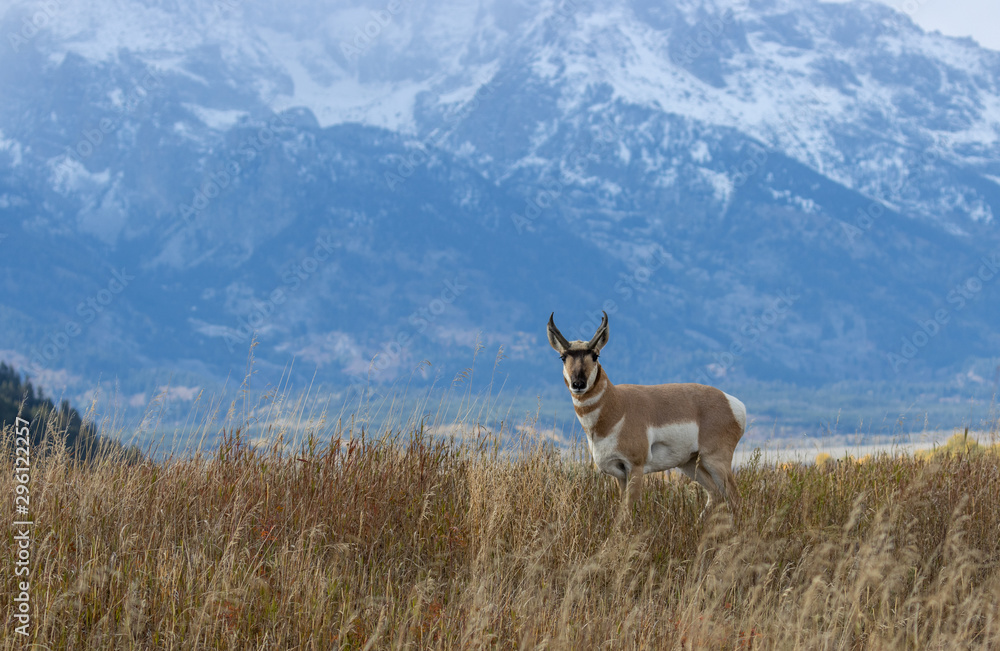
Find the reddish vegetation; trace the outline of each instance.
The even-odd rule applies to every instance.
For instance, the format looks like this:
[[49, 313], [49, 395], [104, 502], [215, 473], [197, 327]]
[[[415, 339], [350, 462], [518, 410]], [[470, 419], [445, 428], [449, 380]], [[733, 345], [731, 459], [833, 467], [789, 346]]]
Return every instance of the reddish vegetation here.
[[[462, 447], [418, 435], [379, 439], [338, 437], [291, 454], [247, 445], [239, 431], [230, 431], [212, 457], [130, 465], [112, 457], [88, 467], [57, 453], [33, 468], [32, 493], [37, 523], [33, 571], [33, 642], [52, 648], [397, 648], [530, 648], [543, 643], [559, 648], [769, 649], [774, 648], [997, 648], [1000, 644], [1000, 476], [996, 456], [955, 454], [928, 459], [889, 456], [812, 466], [748, 464], [736, 474], [742, 499], [734, 528], [724, 509], [699, 522], [704, 496], [697, 486], [680, 477], [645, 482], [643, 498], [631, 517], [622, 517], [614, 481], [540, 446], [515, 458], [499, 453], [486, 437]], [[12, 567], [13, 545], [0, 549], [4, 567]], [[10, 571], [1, 578], [3, 594], [14, 594]], [[0, 617], [10, 622], [11, 601], [0, 603]], [[0, 482], [5, 495], [13, 492], [9, 473]], [[22, 642], [5, 633], [4, 649]]]

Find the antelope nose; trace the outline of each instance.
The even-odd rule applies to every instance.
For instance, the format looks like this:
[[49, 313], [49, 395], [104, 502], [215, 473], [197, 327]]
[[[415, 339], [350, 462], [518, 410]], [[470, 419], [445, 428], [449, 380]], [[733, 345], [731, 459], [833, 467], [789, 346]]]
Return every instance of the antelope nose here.
[[586, 386], [586, 381], [574, 380], [571, 385], [574, 391], [579, 391], [583, 390]]

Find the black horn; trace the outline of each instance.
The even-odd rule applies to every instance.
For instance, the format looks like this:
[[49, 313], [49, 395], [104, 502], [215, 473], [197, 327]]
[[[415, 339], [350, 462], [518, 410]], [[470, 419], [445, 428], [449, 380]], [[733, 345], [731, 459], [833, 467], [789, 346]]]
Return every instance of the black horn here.
[[607, 343], [608, 337], [608, 317], [606, 312], [602, 311], [603, 317], [602, 322], [594, 336], [588, 344], [588, 348], [598, 351]]
[[568, 350], [570, 347], [568, 340], [563, 336], [554, 323], [554, 313], [553, 311], [548, 323], [548, 330], [550, 343], [554, 348], [556, 343], [564, 350]]

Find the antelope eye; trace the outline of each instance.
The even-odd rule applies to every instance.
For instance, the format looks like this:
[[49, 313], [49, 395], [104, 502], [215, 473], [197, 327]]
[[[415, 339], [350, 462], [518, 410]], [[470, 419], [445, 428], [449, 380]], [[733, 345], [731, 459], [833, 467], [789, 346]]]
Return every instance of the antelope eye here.
[[563, 354], [559, 356], [562, 361], [565, 361], [567, 357], [567, 355], [566, 354]]
[[592, 356], [594, 362], [597, 362], [599, 357], [599, 355], [595, 353], [593, 353]]

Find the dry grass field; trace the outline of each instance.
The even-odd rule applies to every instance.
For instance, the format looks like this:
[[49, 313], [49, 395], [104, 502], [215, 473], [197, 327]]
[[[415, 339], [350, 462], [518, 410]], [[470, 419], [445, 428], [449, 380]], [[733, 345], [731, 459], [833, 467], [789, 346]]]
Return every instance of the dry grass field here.
[[[461, 444], [434, 439], [415, 424], [401, 432], [363, 432], [334, 427], [323, 441], [312, 437], [301, 446], [251, 445], [238, 426], [226, 428], [222, 445], [211, 453], [130, 464], [118, 455], [87, 466], [58, 453], [32, 453], [32, 619], [30, 639], [15, 634], [11, 599], [2, 601], [3, 647], [186, 649], [556, 648], [561, 649], [1000, 649], [1000, 457], [994, 449], [960, 447], [921, 457], [891, 456], [775, 466], [752, 460], [737, 472], [742, 502], [732, 516], [724, 508], [699, 521], [705, 495], [681, 476], [647, 477], [642, 501], [631, 515], [620, 512], [616, 483], [583, 462], [532, 442], [529, 428], [519, 455], [499, 449], [495, 435], [485, 433]], [[2, 547], [2, 594], [15, 595], [15, 543], [9, 526]], [[3, 473], [0, 491], [13, 496], [11, 473]], [[12, 428], [6, 428], [3, 453], [12, 454]]]

